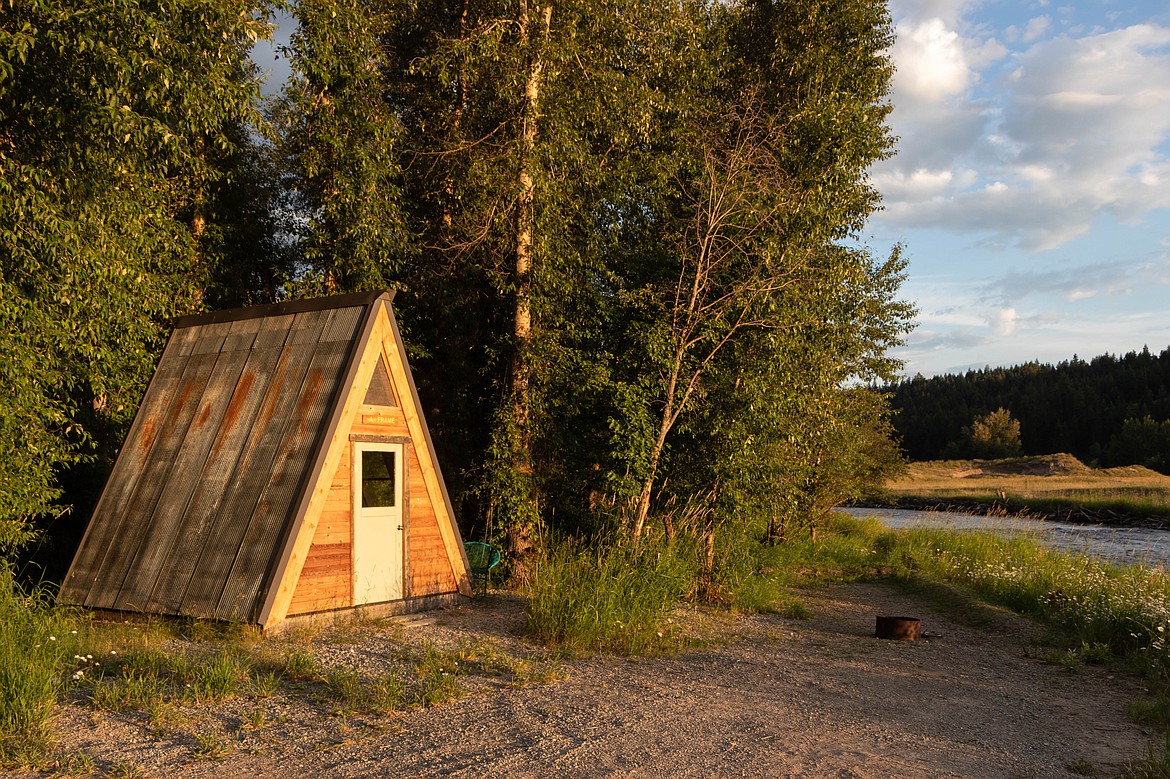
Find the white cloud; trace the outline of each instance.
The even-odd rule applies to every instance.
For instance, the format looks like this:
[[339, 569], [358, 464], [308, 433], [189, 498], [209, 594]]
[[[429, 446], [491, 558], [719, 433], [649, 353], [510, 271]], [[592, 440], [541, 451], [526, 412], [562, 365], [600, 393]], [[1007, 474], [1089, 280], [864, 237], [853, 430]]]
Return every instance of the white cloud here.
[[920, 23], [900, 28], [892, 54], [898, 67], [894, 78], [895, 92], [903, 97], [930, 102], [935, 102], [950, 96], [961, 94], [968, 88], [970, 73], [958, 33], [948, 28], [942, 19], [933, 18]]
[[1116, 298], [1132, 295], [1137, 290], [1170, 284], [1170, 258], [1162, 257], [1150, 261], [1136, 263], [1132, 260], [1083, 264], [1042, 271], [1015, 270], [980, 287], [978, 299], [1003, 306], [1011, 305], [1030, 297], [1041, 297], [1072, 303], [1093, 298]]
[[899, 19], [915, 23], [932, 19], [941, 19], [948, 27], [955, 27], [969, 9], [978, 4], [979, 0], [897, 0], [895, 14]]
[[1030, 19], [1022, 28], [1014, 25], [1005, 29], [1004, 36], [1009, 42], [1033, 42], [1043, 37], [1050, 27], [1051, 19], [1045, 15]]
[[1019, 326], [1019, 320], [1017, 312], [1014, 308], [1003, 308], [994, 312], [990, 318], [989, 323], [997, 335], [1004, 336], [1013, 335], [1017, 330]]
[[883, 171], [874, 176], [873, 182], [883, 193], [886, 197], [902, 201], [919, 202], [946, 192], [952, 185], [956, 177], [951, 170], [937, 170], [919, 169], [908, 173], [901, 171]]
[[[874, 181], [886, 200], [882, 219], [905, 228], [924, 227], [984, 235], [990, 245], [1016, 245], [1033, 251], [1053, 248], [1089, 231], [1098, 216], [1109, 215], [1122, 222], [1137, 222], [1153, 210], [1170, 208], [1170, 28], [1148, 23], [1080, 37], [1064, 34], [1044, 40], [1052, 26], [1049, 16], [1036, 16], [1015, 32], [1022, 48], [1003, 61], [1002, 46], [983, 29], [964, 37], [965, 21], [954, 14], [923, 18], [923, 9], [952, 11], [965, 5], [916, 3], [898, 24], [902, 37], [892, 52], [899, 70], [895, 81], [893, 130], [901, 139], [898, 156], [874, 168]], [[1001, 75], [995, 62], [1006, 65]]]

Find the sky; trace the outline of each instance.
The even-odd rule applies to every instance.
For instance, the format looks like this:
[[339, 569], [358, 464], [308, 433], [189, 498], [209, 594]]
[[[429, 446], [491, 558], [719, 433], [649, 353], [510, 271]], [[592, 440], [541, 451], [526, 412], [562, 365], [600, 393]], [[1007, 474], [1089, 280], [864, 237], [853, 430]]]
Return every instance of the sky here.
[[891, 0], [890, 7], [898, 38], [891, 52], [895, 67], [890, 124], [898, 140], [896, 156], [873, 167], [871, 179], [883, 196], [884, 209], [869, 222], [864, 241], [879, 255], [900, 242], [910, 262], [901, 295], [918, 306], [917, 327], [895, 354], [905, 361], [904, 374], [925, 376], [1034, 361], [1047, 363], [1148, 349], [1157, 354], [1170, 346], [1170, 6], [1163, 1]]
[[[1170, 4], [1159, 0], [889, 0], [898, 38], [891, 52], [895, 67], [890, 125], [899, 140], [896, 156], [873, 167], [871, 179], [883, 196], [884, 209], [871, 220], [862, 240], [880, 256], [900, 243], [910, 264], [901, 295], [917, 305], [916, 328], [894, 353], [905, 361], [904, 374], [925, 376], [1034, 361], [1047, 363], [1148, 349], [1156, 353], [1170, 347]], [[273, 43], [260, 45], [254, 56], [272, 74], [266, 92], [275, 93], [287, 72], [286, 62], [272, 60], [274, 48], [286, 43], [294, 23], [285, 15]]]

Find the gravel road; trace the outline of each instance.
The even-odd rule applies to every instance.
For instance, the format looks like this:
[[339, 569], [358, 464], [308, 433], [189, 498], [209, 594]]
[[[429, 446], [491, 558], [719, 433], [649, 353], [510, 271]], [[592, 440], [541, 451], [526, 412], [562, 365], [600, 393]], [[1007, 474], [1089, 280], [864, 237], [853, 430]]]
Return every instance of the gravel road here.
[[[923, 598], [878, 585], [842, 585], [807, 592], [813, 618], [799, 621], [772, 615], [741, 616], [720, 626], [726, 638], [706, 647], [668, 657], [629, 659], [597, 657], [564, 661], [564, 679], [516, 688], [488, 679], [467, 681], [469, 694], [451, 703], [368, 721], [334, 717], [310, 704], [271, 699], [271, 723], [218, 760], [194, 760], [189, 736], [153, 737], [141, 716], [98, 713], [81, 705], [67, 707], [59, 723], [63, 749], [84, 750], [102, 766], [133, 765], [141, 775], [260, 778], [434, 777], [987, 777], [1077, 777], [1091, 766], [1098, 776], [1118, 776], [1123, 760], [1143, 754], [1153, 737], [1126, 719], [1125, 706], [1141, 694], [1138, 681], [1096, 666], [1073, 673], [1044, 659], [1038, 626], [1012, 615], [992, 610], [958, 620]], [[483, 640], [516, 654], [539, 652], [516, 635], [523, 624], [522, 603], [513, 597], [495, 596], [447, 612], [432, 625], [394, 630], [395, 641], [448, 645]], [[357, 643], [316, 645], [313, 650], [328, 665], [375, 663], [391, 629], [373, 629]], [[872, 637], [877, 614], [920, 616], [927, 638], [918, 642], [881, 641]], [[245, 703], [237, 702], [198, 715], [227, 734], [243, 720]]]

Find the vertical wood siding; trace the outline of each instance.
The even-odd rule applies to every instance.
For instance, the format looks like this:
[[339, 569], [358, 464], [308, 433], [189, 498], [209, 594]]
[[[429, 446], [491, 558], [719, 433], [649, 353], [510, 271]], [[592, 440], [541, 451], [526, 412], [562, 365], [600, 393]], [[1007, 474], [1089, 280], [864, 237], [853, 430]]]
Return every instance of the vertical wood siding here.
[[289, 608], [289, 614], [300, 614], [353, 606], [352, 551], [352, 501], [351, 448], [345, 440], [341, 461], [333, 477], [331, 488], [315, 532], [314, 537]]

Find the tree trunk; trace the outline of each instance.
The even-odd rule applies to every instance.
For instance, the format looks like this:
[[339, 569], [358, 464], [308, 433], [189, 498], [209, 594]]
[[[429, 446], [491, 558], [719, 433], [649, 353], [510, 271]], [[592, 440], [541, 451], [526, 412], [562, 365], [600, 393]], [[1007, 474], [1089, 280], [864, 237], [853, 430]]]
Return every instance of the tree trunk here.
[[683, 354], [680, 350], [676, 355], [675, 362], [667, 388], [666, 397], [658, 433], [652, 448], [649, 467], [640, 492], [631, 533], [631, 541], [635, 547], [639, 544], [649, 510], [652, 491], [658, 465], [666, 440], [675, 420], [675, 399], [678, 383], [678, 378], [682, 365]]
[[[531, 449], [530, 408], [532, 318], [531, 303], [534, 257], [536, 208], [535, 150], [539, 116], [539, 102], [543, 73], [543, 51], [548, 39], [552, 10], [551, 4], [538, 9], [538, 28], [534, 33], [530, 27], [528, 1], [521, 0], [519, 20], [520, 46], [531, 53], [525, 80], [522, 102], [517, 179], [518, 190], [516, 212], [515, 264], [514, 269], [515, 298], [511, 371], [511, 466], [517, 485], [528, 499], [535, 501]], [[521, 517], [507, 534], [509, 553], [522, 579], [524, 566], [520, 559], [537, 543], [539, 517], [533, 505], [529, 511], [536, 518], [530, 522]]]
[[[533, 54], [525, 81], [520, 139], [514, 280], [516, 286], [514, 320], [514, 349], [512, 363], [513, 412], [519, 446], [523, 451], [525, 467], [530, 470], [528, 451], [530, 445], [529, 410], [530, 365], [529, 358], [532, 334], [531, 299], [535, 227], [535, 181], [533, 173], [535, 145], [539, 115], [539, 97], [543, 68], [543, 45], [548, 38], [552, 9], [551, 3], [539, 10], [540, 28], [537, 33], [542, 47]], [[527, 48], [531, 43], [527, 0], [521, 0], [520, 28], [521, 32], [521, 45]]]
[[714, 579], [715, 543], [715, 530], [713, 525], [708, 524], [703, 534], [704, 550], [700, 563], [699, 594], [701, 601], [710, 604], [718, 603], [719, 597]]

